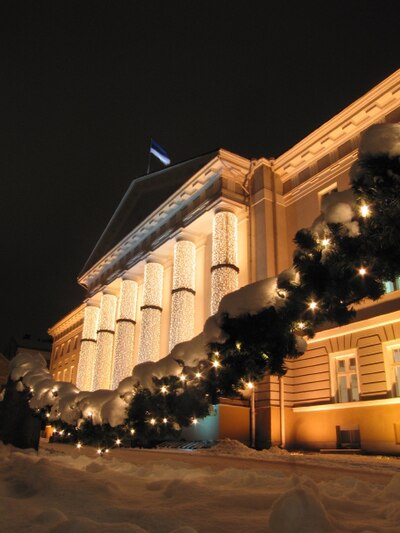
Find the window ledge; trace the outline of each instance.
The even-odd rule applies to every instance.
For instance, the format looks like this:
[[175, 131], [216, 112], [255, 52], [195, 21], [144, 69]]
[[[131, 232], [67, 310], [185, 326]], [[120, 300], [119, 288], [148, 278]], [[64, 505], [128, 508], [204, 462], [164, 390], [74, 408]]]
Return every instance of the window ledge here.
[[326, 411], [367, 407], [394, 405], [400, 405], [400, 396], [395, 398], [386, 398], [375, 400], [369, 400], [350, 402], [325, 404], [308, 406], [298, 407], [293, 407], [293, 412], [307, 412]]

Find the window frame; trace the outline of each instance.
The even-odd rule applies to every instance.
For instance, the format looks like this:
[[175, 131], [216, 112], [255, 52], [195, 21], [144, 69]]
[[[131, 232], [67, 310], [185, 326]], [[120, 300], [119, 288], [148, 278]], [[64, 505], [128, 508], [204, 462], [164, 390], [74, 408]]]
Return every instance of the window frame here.
[[[348, 350], [330, 353], [329, 356], [329, 360], [331, 393], [331, 397], [334, 401], [334, 403], [341, 404], [352, 404], [361, 400], [360, 376], [357, 349], [351, 349], [353, 350]], [[355, 371], [350, 374], [355, 374], [357, 378], [358, 399], [345, 401], [340, 401], [339, 390], [339, 385], [337, 367], [337, 361], [342, 360], [350, 359], [355, 358]], [[346, 390], [349, 390], [348, 386]]]
[[[389, 397], [396, 398], [400, 398], [400, 383], [397, 385], [396, 379], [394, 373], [394, 368], [400, 367], [400, 362], [396, 364], [393, 360], [393, 350], [398, 349], [400, 350], [400, 339], [393, 340], [383, 343], [383, 350], [385, 371], [387, 390], [389, 394]], [[396, 389], [399, 391], [396, 394]]]

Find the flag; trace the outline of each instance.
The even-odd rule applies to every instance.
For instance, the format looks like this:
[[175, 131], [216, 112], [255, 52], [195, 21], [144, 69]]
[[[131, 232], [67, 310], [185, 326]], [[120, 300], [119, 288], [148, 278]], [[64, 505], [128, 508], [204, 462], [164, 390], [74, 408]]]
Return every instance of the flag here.
[[152, 139], [151, 140], [150, 149], [150, 153], [154, 155], [156, 157], [166, 166], [168, 166], [171, 162], [171, 161], [166, 151], [158, 144]]

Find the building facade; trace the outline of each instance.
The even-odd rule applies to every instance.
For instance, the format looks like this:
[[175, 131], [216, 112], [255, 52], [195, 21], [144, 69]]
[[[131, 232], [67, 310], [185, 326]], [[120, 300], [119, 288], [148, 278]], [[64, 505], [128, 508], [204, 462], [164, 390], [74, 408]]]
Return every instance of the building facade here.
[[[53, 377], [75, 381], [81, 389], [114, 388], [138, 363], [163, 358], [178, 343], [190, 339], [202, 331], [205, 320], [216, 311], [223, 295], [247, 284], [276, 275], [292, 264], [293, 237], [300, 228], [310, 226], [319, 214], [322, 200], [334, 191], [349, 189], [349, 169], [356, 158], [360, 134], [375, 122], [398, 122], [400, 118], [400, 71], [398, 71], [278, 158], [249, 160], [222, 149], [134, 180], [83, 269], [78, 281], [87, 289], [87, 301], [48, 331], [55, 338], [51, 366]], [[388, 293], [377, 303], [368, 302], [359, 307], [356, 320], [348, 326], [321, 331], [310, 341], [307, 353], [295, 361], [288, 362], [288, 374], [281, 380], [267, 375], [255, 392], [256, 442], [259, 447], [275, 444], [310, 448], [358, 446], [373, 451], [399, 452], [400, 442], [400, 333], [399, 286], [387, 283]], [[246, 401], [223, 402], [218, 412], [219, 422], [213, 426], [219, 437], [228, 436], [249, 440], [249, 408]], [[60, 350], [73, 338], [78, 338], [79, 354]]]

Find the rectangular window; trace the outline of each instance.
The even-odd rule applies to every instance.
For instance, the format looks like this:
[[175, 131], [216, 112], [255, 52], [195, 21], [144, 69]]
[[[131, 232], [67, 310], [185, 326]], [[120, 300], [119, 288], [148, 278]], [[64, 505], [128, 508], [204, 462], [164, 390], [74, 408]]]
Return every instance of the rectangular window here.
[[74, 339], [73, 351], [74, 350], [78, 349], [77, 348], [78, 342], [78, 337], [77, 335]]
[[359, 389], [359, 385], [357, 365], [357, 360], [355, 354], [331, 355], [331, 372], [332, 394], [336, 401], [342, 403], [347, 402], [358, 401], [360, 400]]
[[384, 343], [384, 357], [386, 374], [387, 388], [388, 392], [391, 397], [400, 397], [400, 346], [399, 339], [395, 341], [390, 343]]
[[386, 281], [385, 284], [385, 292], [388, 293], [398, 290], [400, 290], [400, 276], [393, 281]]
[[65, 368], [63, 371], [63, 381], [67, 381], [67, 378], [68, 368]]

